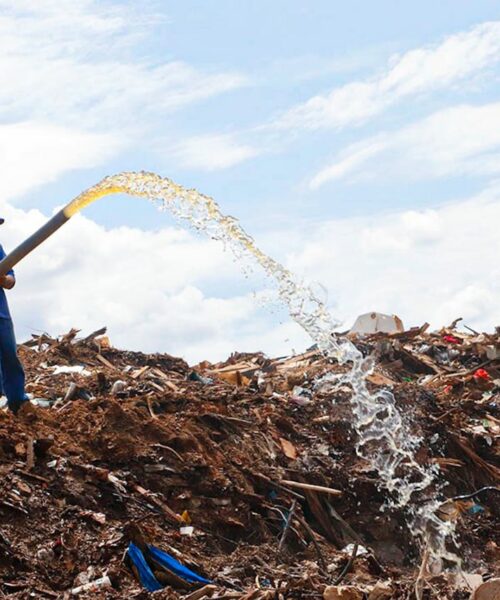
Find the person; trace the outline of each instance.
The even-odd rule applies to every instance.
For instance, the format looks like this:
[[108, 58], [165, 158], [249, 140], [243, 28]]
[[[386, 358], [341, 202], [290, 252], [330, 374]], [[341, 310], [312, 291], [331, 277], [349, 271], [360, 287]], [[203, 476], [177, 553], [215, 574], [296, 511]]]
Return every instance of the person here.
[[[22, 405], [28, 401], [25, 391], [25, 375], [24, 370], [17, 353], [17, 347], [12, 319], [10, 313], [5, 290], [10, 290], [15, 286], [16, 282], [14, 271], [12, 269], [5, 275], [0, 277], [0, 390], [7, 398], [7, 404], [9, 409], [15, 414], [17, 414]], [[6, 255], [1, 243], [0, 246], [0, 260], [2, 260]], [[4, 219], [0, 218], [0, 225], [4, 223]]]

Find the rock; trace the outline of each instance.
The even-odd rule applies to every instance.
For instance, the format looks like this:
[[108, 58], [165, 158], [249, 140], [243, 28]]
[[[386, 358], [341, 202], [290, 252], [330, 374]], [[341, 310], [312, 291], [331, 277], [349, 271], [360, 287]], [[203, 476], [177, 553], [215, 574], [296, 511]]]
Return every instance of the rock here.
[[378, 581], [375, 585], [370, 592], [368, 596], [368, 600], [387, 600], [391, 598], [393, 594], [393, 588], [389, 582]]
[[324, 591], [323, 596], [324, 600], [363, 600], [363, 594], [360, 590], [353, 586], [327, 586]]
[[500, 600], [500, 578], [495, 578], [487, 581], [479, 586], [471, 595], [471, 600]]

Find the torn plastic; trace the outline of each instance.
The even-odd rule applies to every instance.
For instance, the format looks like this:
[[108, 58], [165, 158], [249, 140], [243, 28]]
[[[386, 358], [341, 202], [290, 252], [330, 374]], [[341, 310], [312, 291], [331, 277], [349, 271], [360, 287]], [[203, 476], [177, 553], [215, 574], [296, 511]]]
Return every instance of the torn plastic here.
[[211, 581], [199, 575], [185, 566], [170, 555], [150, 544], [147, 548], [153, 559], [162, 566], [169, 570], [189, 583], [196, 583], [209, 584]]
[[373, 312], [358, 316], [349, 333], [356, 333], [360, 335], [374, 334], [378, 332], [391, 333], [404, 332], [404, 327], [402, 321], [397, 315], [387, 315], [377, 312]]
[[[199, 575], [185, 566], [167, 553], [152, 545], [147, 545], [147, 552], [154, 561], [161, 566], [187, 582], [193, 584], [209, 584], [211, 581]], [[164, 588], [158, 581], [152, 571], [143, 552], [131, 541], [128, 550], [128, 555], [136, 569], [139, 578], [143, 586], [149, 591], [156, 591]]]
[[137, 570], [137, 574], [142, 584], [147, 590], [151, 592], [161, 590], [162, 586], [158, 581], [151, 570], [141, 550], [132, 542], [130, 542], [128, 550], [128, 556]]

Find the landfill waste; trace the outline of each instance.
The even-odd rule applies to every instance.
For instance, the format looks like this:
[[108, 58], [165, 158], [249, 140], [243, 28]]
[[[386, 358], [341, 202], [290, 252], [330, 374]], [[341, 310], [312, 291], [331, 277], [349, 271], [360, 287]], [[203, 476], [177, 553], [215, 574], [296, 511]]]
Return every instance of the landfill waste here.
[[177, 578], [181, 579], [181, 585], [185, 582], [191, 584], [210, 584], [209, 580], [197, 574], [183, 565], [173, 557], [159, 549], [151, 545], [144, 545], [143, 550], [130, 541], [127, 553], [138, 579], [148, 591], [156, 591], [165, 587], [156, 577], [153, 570], [159, 570], [159, 577], [165, 579], [169, 582], [177, 583]]
[[[425, 326], [391, 334], [351, 335], [351, 342], [362, 352], [374, 355], [374, 367], [366, 377], [371, 392], [390, 390], [401, 413], [407, 418], [412, 435], [423, 439], [415, 458], [423, 467], [435, 466], [438, 489], [427, 487], [416, 498], [422, 504], [439, 497], [436, 518], [455, 527], [455, 538], [447, 540], [448, 549], [462, 559], [463, 578], [446, 558], [438, 570], [422, 556], [422, 549], [408, 528], [404, 508], [391, 503], [395, 494], [381, 484], [370, 462], [357, 453], [349, 388], [318, 385], [326, 374], [341, 375], [350, 368], [314, 349], [298, 355], [273, 359], [259, 353], [234, 353], [226, 362], [191, 365], [171, 355], [121, 351], [101, 341], [105, 328], [81, 338], [75, 329], [57, 338], [39, 334], [18, 348], [27, 372], [28, 393], [49, 403], [14, 416], [0, 409], [0, 593], [9, 598], [65, 598], [77, 592], [80, 598], [148, 598], [150, 593], [125, 559], [131, 543], [141, 550], [151, 545], [164, 549], [173, 560], [201, 578], [198, 582], [187, 581], [173, 572], [152, 598], [296, 599], [337, 597], [390, 598], [430, 597], [457, 598], [482, 597], [500, 575], [500, 458], [500, 358], [488, 358], [488, 348], [500, 348], [500, 332], [472, 334], [453, 327], [430, 333]], [[452, 354], [445, 364], [437, 358], [444, 353]], [[474, 377], [481, 368], [488, 376]], [[189, 526], [191, 535], [181, 534]]]
[[376, 312], [362, 314], [357, 318], [354, 324], [350, 329], [350, 333], [355, 333], [365, 335], [379, 332], [388, 333], [404, 332], [404, 327], [402, 321], [397, 315], [387, 315]]
[[108, 576], [103, 577], [75, 588], [71, 591], [71, 595], [75, 596], [80, 595], [87, 592], [96, 592], [100, 591], [100, 588], [111, 587], [111, 582]]

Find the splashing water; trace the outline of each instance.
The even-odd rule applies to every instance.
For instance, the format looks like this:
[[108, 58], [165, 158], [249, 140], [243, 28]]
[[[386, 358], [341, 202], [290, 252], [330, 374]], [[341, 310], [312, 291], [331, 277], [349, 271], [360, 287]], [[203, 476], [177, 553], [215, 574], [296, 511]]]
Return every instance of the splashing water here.
[[[279, 298], [287, 307], [291, 316], [310, 336], [326, 356], [343, 364], [350, 363], [352, 368], [342, 375], [327, 375], [317, 382], [317, 386], [336, 388], [340, 385], [348, 385], [352, 391], [353, 423], [358, 436], [356, 451], [378, 473], [381, 483], [392, 496], [391, 506], [403, 508], [408, 506], [414, 493], [425, 489], [434, 482], [436, 473], [433, 469], [421, 466], [415, 459], [415, 452], [422, 440], [411, 434], [396, 406], [394, 395], [386, 390], [372, 392], [368, 389], [367, 378], [374, 366], [372, 358], [365, 358], [349, 339], [336, 337], [332, 332], [340, 323], [333, 319], [323, 302], [316, 297], [311, 288], [296, 279], [290, 271], [261, 251], [235, 218], [223, 215], [217, 203], [210, 197], [152, 173], [135, 173], [131, 172], [109, 176], [74, 199], [63, 211], [70, 217], [97, 199], [113, 193], [124, 193], [150, 199], [162, 210], [167, 210], [215, 240], [219, 240], [232, 251], [236, 258], [256, 263], [276, 282]], [[411, 511], [412, 528], [433, 558], [455, 560], [455, 556], [447, 552], [445, 545], [447, 537], [453, 533], [453, 525], [441, 521], [435, 513], [440, 502], [434, 501]]]

